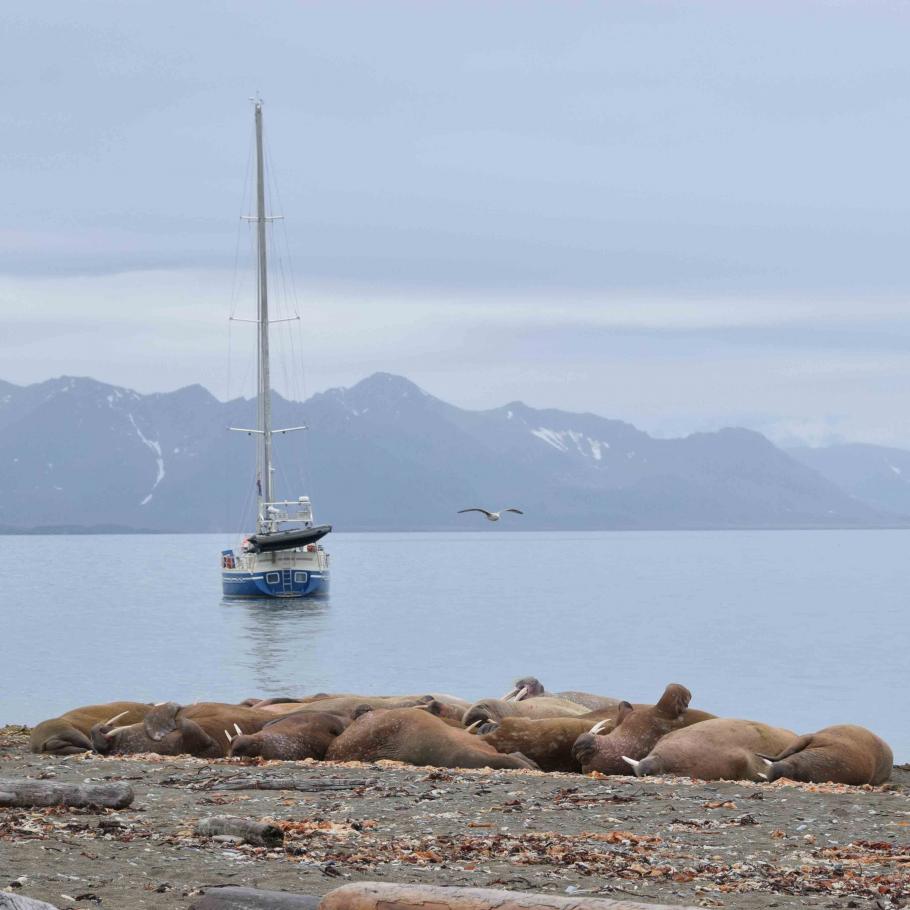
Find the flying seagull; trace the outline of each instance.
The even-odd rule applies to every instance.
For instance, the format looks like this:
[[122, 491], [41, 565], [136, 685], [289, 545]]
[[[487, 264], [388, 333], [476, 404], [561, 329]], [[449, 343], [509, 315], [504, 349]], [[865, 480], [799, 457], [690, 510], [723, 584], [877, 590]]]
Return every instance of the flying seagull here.
[[514, 508], [509, 508], [503, 509], [497, 512], [493, 512], [480, 508], [468, 508], [470, 509], [459, 510], [458, 514], [461, 514], [469, 512], [481, 512], [489, 521], [494, 522], [500, 520], [501, 515], [506, 512], [510, 512], [522, 515], [524, 514], [521, 510]]

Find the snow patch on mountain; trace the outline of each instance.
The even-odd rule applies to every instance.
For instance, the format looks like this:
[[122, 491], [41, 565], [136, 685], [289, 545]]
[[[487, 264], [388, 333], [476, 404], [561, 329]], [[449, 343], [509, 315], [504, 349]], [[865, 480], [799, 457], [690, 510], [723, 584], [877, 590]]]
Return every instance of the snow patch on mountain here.
[[152, 450], [156, 454], [157, 471], [157, 475], [151, 490], [145, 498], [140, 503], [140, 505], [146, 505], [152, 499], [154, 491], [165, 476], [165, 470], [161, 447], [158, 441], [147, 438], [139, 428], [132, 414], [128, 413], [128, 418], [142, 443]]
[[592, 455], [596, 461], [602, 460], [603, 454], [603, 449], [610, 449], [610, 443], [592, 439], [589, 436], [588, 441], [590, 446]]
[[563, 434], [559, 432], [546, 428], [541, 427], [531, 431], [533, 435], [560, 451], [564, 452], [568, 452], [568, 447], [563, 440]]
[[605, 441], [595, 439], [580, 432], [569, 430], [558, 431], [542, 427], [530, 431], [533, 435], [560, 451], [569, 452], [572, 445], [582, 457], [592, 457], [596, 462], [603, 459], [604, 451], [610, 448], [610, 444]]

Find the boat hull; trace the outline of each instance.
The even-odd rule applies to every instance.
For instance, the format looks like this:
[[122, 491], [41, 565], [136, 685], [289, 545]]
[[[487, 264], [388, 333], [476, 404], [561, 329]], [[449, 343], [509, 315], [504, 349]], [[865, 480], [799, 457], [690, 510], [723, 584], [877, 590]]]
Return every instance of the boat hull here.
[[329, 593], [329, 570], [317, 570], [281, 568], [283, 569], [247, 571], [239, 569], [222, 571], [223, 596], [234, 598], [301, 598], [325, 596]]

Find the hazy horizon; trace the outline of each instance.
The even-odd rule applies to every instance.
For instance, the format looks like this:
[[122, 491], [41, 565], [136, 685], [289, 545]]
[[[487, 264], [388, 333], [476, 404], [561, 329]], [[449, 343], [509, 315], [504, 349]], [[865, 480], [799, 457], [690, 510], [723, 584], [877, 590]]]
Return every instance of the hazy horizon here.
[[94, 3], [83, 7], [52, 1], [3, 8], [6, 48], [0, 67], [5, 88], [0, 267], [2, 377], [23, 385], [60, 374], [81, 375], [151, 393], [199, 382], [219, 397], [241, 390], [227, 379], [228, 313], [247, 299], [233, 272], [250, 146], [250, 96], [262, 92], [284, 258], [292, 260], [305, 343], [306, 394], [354, 383], [377, 370], [404, 375], [438, 398], [476, 410], [514, 400], [622, 419], [661, 437], [741, 424], [782, 443], [860, 441], [910, 448], [910, 424], [899, 417], [910, 405], [910, 277], [903, 263], [910, 236], [910, 184], [906, 179], [907, 3], [830, 0], [756, 4], [625, 2], [566, 6], [547, 3], [276, 3], [264, 11], [242, 4]]

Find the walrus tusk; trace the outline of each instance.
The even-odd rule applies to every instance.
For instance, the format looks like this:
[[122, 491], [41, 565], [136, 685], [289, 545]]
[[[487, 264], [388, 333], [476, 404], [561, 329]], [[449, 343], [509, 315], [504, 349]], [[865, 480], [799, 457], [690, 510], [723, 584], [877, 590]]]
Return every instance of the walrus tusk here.
[[227, 739], [228, 743], [232, 743], [232, 737], [230, 733], [225, 729], [223, 732], [224, 732]]
[[242, 730], [237, 723], [234, 723], [234, 728], [236, 732], [237, 736], [239, 736], [243, 735], [243, 731]]
[[430, 710], [430, 705], [428, 704], [422, 704], [418, 705], [413, 705], [412, 707], [416, 709], [423, 710]]
[[519, 693], [520, 689], [517, 686], [501, 697], [501, 701], [508, 701], [512, 699]]
[[640, 776], [639, 771], [640, 761], [630, 758], [626, 756], [622, 756], [622, 758], [633, 770], [636, 776]]
[[767, 757], [762, 755], [758, 756], [760, 757], [768, 768], [772, 767], [773, 763], [773, 761]]
[[609, 723], [609, 721], [605, 719], [598, 722], [590, 729], [589, 734], [599, 734]]
[[477, 720], [468, 727], [466, 728], [466, 732], [473, 734], [473, 732], [477, 727], [483, 723], [483, 720]]
[[763, 773], [757, 772], [756, 772], [758, 777], [764, 781], [768, 781], [768, 775]]
[[521, 701], [527, 696], [530, 688], [526, 686], [521, 688], [515, 696], [514, 701]]
[[110, 726], [117, 722], [120, 719], [127, 715], [130, 712], [128, 711], [124, 711], [105, 722], [104, 726]]

